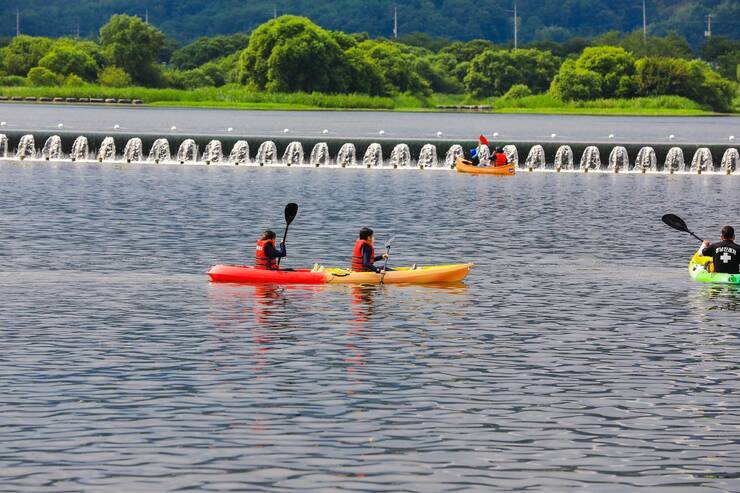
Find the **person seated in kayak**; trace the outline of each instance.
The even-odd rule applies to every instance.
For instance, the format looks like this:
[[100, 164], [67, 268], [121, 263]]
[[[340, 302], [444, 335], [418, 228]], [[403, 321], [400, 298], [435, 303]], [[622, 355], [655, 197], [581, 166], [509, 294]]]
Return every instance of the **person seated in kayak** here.
[[508, 158], [504, 151], [502, 147], [496, 147], [495, 150], [494, 155], [492, 159], [495, 162], [494, 166], [505, 166], [510, 163], [508, 163]]
[[699, 255], [713, 258], [714, 273], [740, 274], [740, 246], [735, 243], [735, 232], [733, 226], [724, 226], [721, 231], [721, 241], [713, 244], [705, 240], [699, 250]]
[[276, 234], [270, 230], [265, 230], [256, 245], [255, 264], [255, 269], [272, 270], [279, 270], [277, 259], [287, 256], [285, 244], [281, 241], [279, 251], [275, 246]]
[[[374, 232], [370, 228], [364, 227], [359, 231], [359, 237], [355, 244], [352, 257], [351, 270], [358, 272], [372, 272], [379, 273], [383, 271], [382, 267], [376, 267], [374, 263], [388, 258], [387, 254], [376, 256], [374, 252]], [[390, 272], [393, 269], [385, 269]]]

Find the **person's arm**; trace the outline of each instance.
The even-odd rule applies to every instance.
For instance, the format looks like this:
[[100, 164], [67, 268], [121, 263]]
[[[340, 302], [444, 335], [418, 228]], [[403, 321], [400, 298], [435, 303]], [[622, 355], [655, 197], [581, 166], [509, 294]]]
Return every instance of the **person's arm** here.
[[379, 272], [379, 269], [374, 266], [374, 262], [378, 259], [371, 257], [371, 248], [367, 245], [362, 245], [363, 268], [370, 271]]
[[272, 244], [266, 244], [264, 253], [266, 257], [272, 259], [278, 258], [282, 258], [286, 256], [286, 251], [285, 244], [281, 242], [280, 246], [280, 250], [275, 249]]
[[712, 244], [705, 240], [699, 250], [699, 255], [702, 256], [713, 257], [716, 252], [716, 245]]

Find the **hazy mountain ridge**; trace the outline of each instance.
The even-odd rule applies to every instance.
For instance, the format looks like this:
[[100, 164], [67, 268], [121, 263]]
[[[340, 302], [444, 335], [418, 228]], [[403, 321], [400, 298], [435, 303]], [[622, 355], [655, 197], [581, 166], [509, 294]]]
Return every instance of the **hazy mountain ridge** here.
[[[0, 36], [10, 36], [16, 33], [15, 9], [19, 9], [21, 33], [50, 36], [74, 36], [79, 32], [82, 37], [96, 36], [100, 27], [113, 13], [126, 13], [146, 17], [169, 36], [184, 43], [200, 36], [249, 31], [272, 17], [274, 13], [304, 15], [326, 28], [348, 32], [367, 32], [372, 36], [392, 36], [394, 7], [393, 0], [253, 0], [211, 0], [207, 2], [200, 0], [79, 0], [75, 2], [31, 0], [4, 0], [0, 20]], [[642, 4], [640, 0], [517, 0], [520, 42], [542, 39], [562, 40], [575, 36], [591, 36], [612, 30], [631, 31], [642, 28]], [[397, 2], [399, 35], [418, 32], [458, 39], [484, 38], [497, 42], [513, 41], [513, 0], [411, 0]], [[648, 29], [653, 35], [675, 30], [696, 45], [703, 37], [706, 26], [706, 15], [713, 14], [712, 32], [740, 38], [740, 2], [732, 0], [647, 0]]]

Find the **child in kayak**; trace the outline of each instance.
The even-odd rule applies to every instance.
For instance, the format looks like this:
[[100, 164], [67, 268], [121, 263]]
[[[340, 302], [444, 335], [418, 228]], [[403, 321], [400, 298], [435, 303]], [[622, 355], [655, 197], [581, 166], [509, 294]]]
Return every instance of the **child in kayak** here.
[[276, 234], [270, 230], [265, 230], [256, 245], [255, 260], [255, 268], [266, 270], [279, 270], [277, 259], [287, 256], [285, 244], [281, 241], [279, 251], [275, 246]]
[[733, 226], [724, 226], [721, 231], [721, 241], [713, 244], [705, 240], [699, 250], [699, 255], [713, 257], [714, 273], [740, 274], [740, 246], [735, 243], [735, 234]]
[[[351, 271], [364, 272], [373, 272], [380, 273], [383, 269], [374, 265], [375, 262], [389, 258], [387, 254], [375, 256], [373, 244], [374, 242], [374, 232], [370, 228], [364, 227], [359, 231], [359, 238], [356, 242], [353, 251], [351, 267]], [[389, 271], [393, 269], [385, 269]]]
[[494, 162], [494, 166], [504, 166], [508, 164], [508, 158], [504, 151], [502, 147], [496, 147], [492, 160]]

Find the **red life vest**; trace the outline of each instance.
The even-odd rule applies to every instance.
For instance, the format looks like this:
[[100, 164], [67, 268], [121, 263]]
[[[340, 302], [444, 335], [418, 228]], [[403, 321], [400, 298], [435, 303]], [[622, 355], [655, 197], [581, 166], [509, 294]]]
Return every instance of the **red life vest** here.
[[357, 272], [370, 271], [364, 267], [363, 262], [362, 247], [367, 244], [371, 250], [371, 260], [374, 259], [375, 255], [373, 246], [366, 240], [358, 239], [355, 244], [352, 257], [351, 270]]
[[265, 249], [268, 244], [271, 244], [274, 249], [275, 247], [275, 239], [271, 240], [261, 240], [257, 241], [256, 247], [255, 260], [255, 268], [263, 270], [278, 270], [277, 259], [273, 258], [268, 258], [265, 254]]
[[508, 164], [508, 160], [506, 154], [504, 153], [497, 153], [496, 156], [495, 166], [504, 166]]

